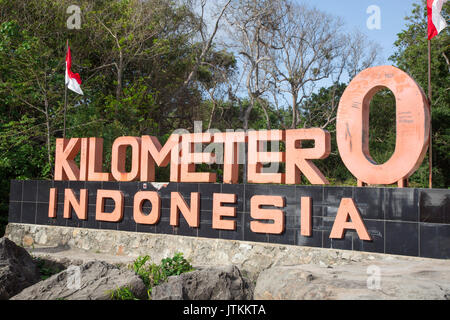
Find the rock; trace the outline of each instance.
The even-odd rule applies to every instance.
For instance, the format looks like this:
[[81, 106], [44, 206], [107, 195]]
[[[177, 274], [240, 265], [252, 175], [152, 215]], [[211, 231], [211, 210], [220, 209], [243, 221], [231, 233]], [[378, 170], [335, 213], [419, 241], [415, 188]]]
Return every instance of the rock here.
[[254, 299], [271, 300], [349, 300], [384, 299], [395, 300], [399, 299], [438, 300], [450, 299], [450, 261], [418, 261], [412, 262], [398, 260], [390, 262], [378, 262], [371, 265], [359, 262], [335, 267], [331, 269], [326, 269], [318, 265], [276, 266], [261, 272], [257, 280], [254, 292]]
[[34, 284], [40, 280], [40, 274], [38, 269], [32, 258], [24, 248], [18, 246], [7, 238], [4, 237], [0, 239], [0, 300], [6, 300], [20, 292], [25, 288]]
[[243, 278], [239, 269], [235, 266], [226, 266], [222, 267], [210, 267], [186, 273], [176, 276], [169, 277], [167, 282], [154, 287], [152, 290], [152, 300], [248, 300], [252, 298], [252, 290], [248, 282]]
[[132, 271], [128, 269], [115, 266], [102, 261], [92, 261], [84, 264], [79, 267], [72, 267], [55, 275], [24, 290], [19, 294], [10, 299], [13, 300], [54, 300], [58, 299], [73, 300], [111, 300], [111, 291], [121, 288], [128, 287], [136, 298], [143, 299], [147, 299], [147, 292], [143, 281]]

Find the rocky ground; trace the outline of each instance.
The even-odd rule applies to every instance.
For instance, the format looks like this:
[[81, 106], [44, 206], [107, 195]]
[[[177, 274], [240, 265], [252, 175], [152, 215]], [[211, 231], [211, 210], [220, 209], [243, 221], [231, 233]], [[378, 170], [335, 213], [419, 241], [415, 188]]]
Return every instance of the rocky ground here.
[[[414, 299], [428, 299], [435, 300], [450, 299], [450, 261], [427, 259], [408, 260], [398, 259], [394, 256], [388, 256], [381, 260], [375, 258], [362, 261], [353, 261], [349, 259], [345, 264], [329, 265], [323, 263], [268, 267], [249, 280], [237, 265], [211, 266], [194, 266], [194, 271], [171, 277], [151, 290], [151, 299], [156, 300], [176, 299], [181, 300], [237, 300], [260, 299], [319, 300]], [[31, 254], [23, 248], [17, 246], [6, 238], [1, 238], [0, 243], [0, 299], [25, 300], [78, 300], [103, 300], [112, 298], [111, 292], [119, 288], [126, 288], [136, 299], [148, 299], [148, 293], [142, 279], [128, 267], [135, 258], [126, 256], [117, 256], [83, 251], [67, 247], [45, 248], [30, 250]], [[42, 280], [42, 263], [39, 270], [36, 261], [45, 262], [46, 268], [63, 270]]]

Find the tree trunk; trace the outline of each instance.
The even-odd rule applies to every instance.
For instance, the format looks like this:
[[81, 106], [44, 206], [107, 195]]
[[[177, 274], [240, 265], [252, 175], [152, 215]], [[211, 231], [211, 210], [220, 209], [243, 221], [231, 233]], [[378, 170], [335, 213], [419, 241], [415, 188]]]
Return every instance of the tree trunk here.
[[292, 95], [292, 121], [291, 128], [294, 129], [296, 128], [297, 122], [297, 112], [296, 108], [297, 102], [297, 95], [298, 94], [294, 93]]
[[51, 140], [50, 125], [50, 121], [48, 111], [48, 103], [49, 102], [45, 101], [45, 107], [46, 127], [46, 139], [48, 158], [50, 170], [50, 176], [53, 180], [54, 176], [53, 169], [53, 164], [51, 152]]
[[117, 68], [117, 80], [116, 95], [116, 99], [119, 100], [121, 98], [122, 94], [122, 86], [123, 68], [123, 54], [121, 50], [119, 52], [119, 64]]

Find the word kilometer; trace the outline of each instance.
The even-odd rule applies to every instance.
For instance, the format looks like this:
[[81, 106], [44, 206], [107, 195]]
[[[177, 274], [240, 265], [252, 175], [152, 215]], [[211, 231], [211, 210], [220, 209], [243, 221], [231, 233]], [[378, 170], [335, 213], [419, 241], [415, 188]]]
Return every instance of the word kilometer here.
[[[266, 184], [301, 184], [301, 173], [312, 184], [330, 184], [326, 178], [311, 160], [325, 159], [331, 152], [331, 138], [329, 132], [318, 128], [304, 129], [214, 133], [172, 134], [163, 147], [155, 136], [118, 137], [112, 145], [111, 172], [103, 172], [103, 140], [99, 138], [84, 138], [56, 139], [55, 180], [90, 181], [136, 181], [155, 182], [155, 166], [164, 167], [170, 165], [170, 181], [181, 183], [213, 183], [218, 180], [214, 172], [196, 172], [196, 165], [203, 163], [215, 163], [215, 155], [210, 153], [197, 152], [196, 145], [208, 143], [223, 144], [223, 184], [235, 184], [239, 181], [238, 144], [247, 144], [246, 179], [247, 183]], [[408, 179], [418, 168], [424, 159], [428, 145], [430, 130], [430, 109], [425, 95], [422, 90], [408, 74], [392, 66], [380, 66], [364, 70], [353, 79], [343, 94], [338, 108], [336, 124], [338, 149], [342, 160], [348, 169], [358, 179], [358, 186], [398, 183], [399, 187], [406, 187]], [[370, 101], [377, 92], [385, 88], [391, 89], [396, 98], [396, 146], [392, 157], [383, 164], [378, 164], [370, 157], [369, 142], [369, 121]], [[250, 230], [255, 233], [282, 234], [285, 228], [284, 212], [285, 200], [282, 196], [256, 195], [250, 199]], [[354, 200], [343, 197], [329, 238], [342, 239], [346, 229], [355, 230], [361, 240], [371, 240]], [[232, 193], [214, 193], [212, 201], [212, 229], [236, 230], [236, 208], [231, 205], [237, 203], [237, 195]], [[160, 198], [157, 192], [142, 191], [135, 193], [133, 216], [137, 224], [157, 225], [161, 217]], [[179, 192], [171, 192], [170, 225], [178, 227], [180, 212], [191, 228], [199, 228], [199, 206], [201, 194], [192, 192], [189, 205]], [[96, 201], [96, 221], [118, 222], [122, 220], [124, 196], [119, 190], [98, 190]], [[64, 218], [71, 218], [72, 208], [80, 220], [87, 219], [88, 194], [86, 189], [80, 190], [78, 200], [71, 188], [64, 191]], [[301, 236], [311, 236], [312, 202], [311, 197], [300, 197]], [[284, 142], [285, 151], [267, 152], [260, 149], [261, 142]], [[56, 218], [57, 190], [53, 187], [50, 191], [49, 217]], [[263, 172], [266, 163], [285, 163], [285, 172]], [[103, 210], [106, 198], [114, 199], [115, 211], [107, 213]], [[148, 200], [152, 205], [151, 212], [142, 212], [142, 204]], [[314, 148], [302, 148], [302, 141], [314, 140]], [[131, 165], [127, 172], [126, 153], [131, 148]], [[79, 166], [74, 160], [79, 155]]]

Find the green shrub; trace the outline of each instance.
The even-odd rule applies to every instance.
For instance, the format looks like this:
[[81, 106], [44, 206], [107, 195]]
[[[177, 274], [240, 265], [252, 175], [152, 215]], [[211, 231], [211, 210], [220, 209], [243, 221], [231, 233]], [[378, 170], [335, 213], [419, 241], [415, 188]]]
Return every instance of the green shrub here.
[[146, 263], [150, 260], [150, 256], [142, 256], [137, 258], [130, 267], [143, 281], [147, 289], [149, 300], [151, 296], [151, 291], [153, 287], [166, 281], [169, 276], [177, 275], [194, 270], [190, 262], [183, 257], [183, 253], [178, 252], [171, 258], [162, 259], [160, 264], [158, 265], [154, 263]]
[[138, 300], [134, 295], [130, 289], [131, 288], [125, 287], [121, 288], [117, 288], [117, 289], [110, 292], [110, 296], [112, 300]]
[[47, 279], [53, 275], [58, 273], [62, 271], [64, 268], [53, 265], [45, 260], [40, 258], [41, 257], [36, 257], [32, 256], [33, 260], [36, 264], [39, 270], [40, 274], [41, 280], [45, 280]]

